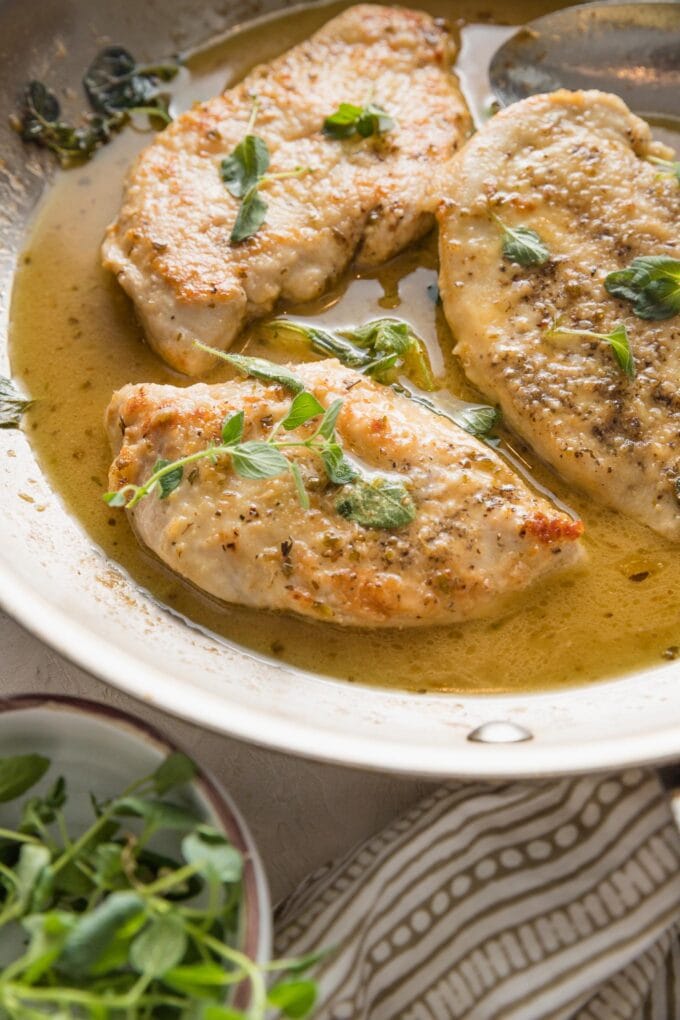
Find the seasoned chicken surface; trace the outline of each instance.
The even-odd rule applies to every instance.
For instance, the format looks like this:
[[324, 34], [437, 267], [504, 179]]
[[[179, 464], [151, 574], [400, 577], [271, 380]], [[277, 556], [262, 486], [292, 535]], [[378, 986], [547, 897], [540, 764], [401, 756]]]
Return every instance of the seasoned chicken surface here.
[[[469, 116], [450, 66], [456, 51], [445, 25], [421, 12], [362, 4], [343, 12], [307, 41], [249, 74], [241, 84], [183, 114], [143, 152], [129, 173], [121, 212], [106, 234], [102, 258], [134, 301], [150, 343], [172, 367], [194, 376], [212, 367], [213, 357], [193, 347], [194, 338], [226, 350], [248, 320], [269, 312], [279, 297], [302, 302], [319, 296], [355, 255], [368, 265], [381, 263], [432, 227], [437, 200], [436, 174], [470, 131]], [[258, 193], [269, 204], [265, 222], [255, 235], [237, 244], [229, 243], [239, 204], [220, 179], [220, 164], [245, 137], [255, 95], [259, 106], [253, 132], [267, 143], [271, 158], [268, 174], [276, 174], [304, 167], [312, 169], [305, 176], [265, 182]], [[379, 135], [336, 140], [321, 133], [324, 120], [344, 102], [362, 106], [370, 102], [384, 109], [395, 121], [394, 129]]]
[[[631, 303], [609, 295], [603, 283], [608, 273], [625, 268], [637, 256], [665, 255], [680, 259], [680, 187], [672, 175], [663, 176], [646, 158], [671, 154], [651, 140], [649, 128], [616, 97], [600, 93], [563, 91], [518, 102], [493, 118], [453, 162], [440, 211], [441, 290], [446, 314], [468, 377], [491, 399], [500, 404], [508, 424], [569, 482], [672, 539], [680, 541], [680, 508], [676, 487], [680, 471], [680, 317], [650, 322], [635, 316]], [[547, 246], [551, 255], [545, 264], [522, 267], [501, 256], [501, 230], [493, 213], [509, 226], [533, 228]], [[626, 326], [638, 375], [631, 380], [616, 362], [607, 341], [550, 333], [551, 327], [582, 329], [608, 335], [618, 323]]]
[[[521, 591], [541, 577], [579, 562], [583, 555], [579, 538], [583, 526], [529, 490], [492, 449], [455, 425], [402, 396], [331, 360], [292, 366], [292, 370], [325, 408], [338, 398], [344, 399], [336, 430], [345, 451], [369, 472], [405, 482], [417, 510], [412, 523], [395, 531], [366, 528], [340, 515], [335, 505], [346, 488], [330, 484], [318, 457], [303, 447], [287, 450], [300, 467], [312, 505], [302, 509], [289, 473], [265, 480], [237, 477], [228, 458], [197, 463], [167, 499], [153, 492], [129, 511], [139, 538], [175, 571], [206, 592], [224, 601], [297, 613], [340, 624], [369, 627], [408, 626], [459, 621], [496, 611], [508, 595]], [[114, 395], [107, 412], [107, 426], [115, 457], [109, 476], [112, 490], [147, 481], [158, 459], [173, 461], [219, 441], [222, 420], [242, 409], [245, 413], [244, 440], [265, 439], [290, 407], [291, 395], [279, 385], [246, 379], [215, 385], [196, 384], [186, 389], [147, 384], [126, 386]], [[285, 438], [306, 438], [319, 422], [315, 420]]]

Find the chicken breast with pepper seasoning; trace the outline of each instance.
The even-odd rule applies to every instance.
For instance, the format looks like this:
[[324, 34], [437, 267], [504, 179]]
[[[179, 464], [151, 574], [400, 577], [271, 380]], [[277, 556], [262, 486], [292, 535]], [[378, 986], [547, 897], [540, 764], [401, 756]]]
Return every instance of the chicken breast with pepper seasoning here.
[[115, 457], [110, 473], [110, 488], [121, 495], [127, 485], [143, 485], [160, 463], [189, 457], [220, 441], [223, 422], [243, 411], [241, 442], [282, 440], [287, 457], [297, 465], [310, 506], [303, 508], [294, 477], [287, 471], [269, 478], [240, 477], [230, 455], [198, 456], [163, 499], [157, 486], [128, 511], [139, 538], [177, 573], [218, 599], [254, 607], [290, 611], [321, 620], [364, 627], [400, 627], [461, 621], [499, 611], [510, 596], [549, 574], [580, 563], [582, 525], [528, 489], [492, 448], [442, 417], [333, 360], [290, 366], [296, 377], [325, 409], [342, 399], [335, 436], [347, 459], [373, 487], [389, 482], [401, 487], [410, 511], [398, 526], [365, 526], [352, 511], [353, 485], [331, 484], [322, 459], [307, 447], [287, 445], [307, 440], [320, 425], [317, 418], [291, 431], [273, 430], [291, 409], [291, 394], [279, 384], [250, 378], [213, 385], [199, 384], [184, 388], [146, 384], [126, 386], [114, 395], [107, 412], [107, 426]]
[[[569, 482], [671, 539], [680, 541], [680, 506], [677, 487], [680, 470], [680, 268], [680, 240], [680, 185], [667, 162], [672, 153], [652, 140], [648, 125], [631, 113], [619, 98], [601, 92], [561, 92], [529, 98], [496, 115], [453, 162], [440, 213], [441, 293], [458, 354], [471, 381], [502, 408], [506, 422]], [[676, 276], [675, 298], [658, 303], [659, 287], [638, 274], [637, 286], [653, 297], [644, 308], [620, 283], [634, 272], [613, 279], [609, 273], [626, 270], [634, 259], [663, 256]]]
[[[356, 254], [363, 265], [380, 264], [432, 228], [437, 200], [436, 175], [471, 130], [469, 116], [451, 68], [456, 49], [445, 24], [421, 12], [362, 4], [345, 11], [302, 44], [249, 74], [241, 84], [183, 114], [146, 148], [130, 171], [119, 216], [109, 229], [103, 246], [103, 260], [133, 300], [150, 343], [174, 369], [195, 376], [213, 367], [213, 356], [192, 346], [195, 339], [226, 350], [247, 321], [270, 311], [279, 297], [302, 302], [318, 297]], [[264, 181], [247, 197], [231, 194], [221, 176], [221, 165], [248, 133], [257, 136], [268, 152], [269, 164]], [[371, 115], [361, 125], [366, 137], [349, 125], [347, 138], [323, 134], [324, 121], [343, 104], [378, 107], [388, 116]], [[265, 222], [243, 241], [230, 240], [237, 216], [246, 199], [267, 204]], [[256, 162], [251, 151], [244, 165]]]

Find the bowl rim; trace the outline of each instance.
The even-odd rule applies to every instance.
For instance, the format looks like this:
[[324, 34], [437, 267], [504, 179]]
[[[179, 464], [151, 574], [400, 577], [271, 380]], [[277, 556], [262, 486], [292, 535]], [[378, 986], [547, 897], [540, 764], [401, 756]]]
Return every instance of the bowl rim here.
[[216, 776], [183, 748], [182, 743], [168, 737], [152, 723], [135, 717], [121, 708], [78, 696], [38, 692], [26, 693], [0, 698], [0, 716], [19, 711], [42, 709], [96, 717], [113, 729], [123, 729], [141, 743], [151, 745], [157, 750], [169, 753], [178, 751], [187, 755], [196, 766], [197, 774], [187, 785], [194, 785], [207, 801], [218, 823], [235, 847], [242, 853], [244, 862], [243, 881], [243, 936], [241, 950], [260, 964], [270, 962], [272, 949], [272, 915], [269, 888], [263, 861], [249, 827], [231, 795]]

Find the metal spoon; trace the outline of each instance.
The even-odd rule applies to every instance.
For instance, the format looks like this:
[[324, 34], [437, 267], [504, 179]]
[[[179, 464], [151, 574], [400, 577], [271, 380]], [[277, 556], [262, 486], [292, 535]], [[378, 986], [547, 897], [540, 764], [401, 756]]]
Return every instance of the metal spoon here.
[[561, 87], [576, 89], [593, 88], [618, 94], [636, 113], [680, 118], [680, 2], [607, 3], [601, 2], [566, 8], [540, 18], [528, 24], [499, 48], [491, 61], [489, 72], [492, 88], [499, 101], [504, 106], [533, 94], [552, 91]]

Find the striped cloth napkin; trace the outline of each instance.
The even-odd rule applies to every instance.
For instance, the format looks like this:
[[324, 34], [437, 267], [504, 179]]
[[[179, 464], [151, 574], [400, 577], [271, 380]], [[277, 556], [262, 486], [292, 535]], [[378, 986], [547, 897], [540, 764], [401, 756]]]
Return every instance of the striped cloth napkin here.
[[276, 912], [276, 955], [295, 955], [333, 946], [318, 970], [320, 997], [314, 1020], [582, 1020], [680, 1020], [680, 836], [659, 778], [652, 771], [630, 770], [618, 776], [575, 778], [536, 784], [470, 785], [440, 788], [391, 825], [335, 863], [311, 876]]

